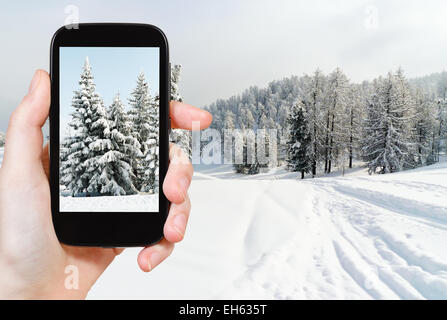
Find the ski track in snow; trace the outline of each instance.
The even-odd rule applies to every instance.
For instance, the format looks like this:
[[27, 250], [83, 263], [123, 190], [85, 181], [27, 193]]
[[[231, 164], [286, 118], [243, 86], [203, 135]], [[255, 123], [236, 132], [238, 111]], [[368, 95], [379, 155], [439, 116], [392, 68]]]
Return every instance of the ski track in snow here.
[[[294, 235], [271, 250], [264, 249], [263, 255], [256, 263], [246, 266], [246, 270], [230, 288], [223, 292], [222, 297], [252, 298], [254, 292], [262, 293], [262, 298], [312, 298], [324, 299], [363, 298], [386, 299], [447, 299], [447, 216], [446, 181], [441, 178], [447, 171], [447, 164], [439, 164], [426, 169], [436, 171], [434, 175], [426, 175], [424, 170], [409, 171], [381, 177], [332, 178], [298, 181], [295, 187], [281, 188], [274, 182], [265, 197], [276, 202], [277, 209], [272, 214], [285, 210], [297, 218]], [[426, 179], [426, 183], [395, 179], [400, 178]], [[259, 210], [264, 204], [258, 203]], [[269, 233], [266, 227], [264, 235]], [[279, 223], [284, 223], [278, 216]]]

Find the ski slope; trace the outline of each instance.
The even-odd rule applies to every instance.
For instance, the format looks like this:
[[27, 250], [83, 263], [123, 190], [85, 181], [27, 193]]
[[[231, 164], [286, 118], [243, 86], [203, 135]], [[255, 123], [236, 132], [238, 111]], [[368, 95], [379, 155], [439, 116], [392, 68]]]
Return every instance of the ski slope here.
[[233, 175], [226, 166], [196, 172], [190, 191], [193, 207], [186, 238], [163, 265], [148, 274], [137, 271], [135, 259], [138, 249], [128, 249], [112, 264], [89, 294], [89, 298], [196, 299], [216, 298], [243, 299], [447, 299], [447, 162], [428, 167], [389, 175], [369, 176], [359, 167], [343, 177], [335, 173], [332, 177], [301, 180], [280, 168], [267, 173], [252, 177]]

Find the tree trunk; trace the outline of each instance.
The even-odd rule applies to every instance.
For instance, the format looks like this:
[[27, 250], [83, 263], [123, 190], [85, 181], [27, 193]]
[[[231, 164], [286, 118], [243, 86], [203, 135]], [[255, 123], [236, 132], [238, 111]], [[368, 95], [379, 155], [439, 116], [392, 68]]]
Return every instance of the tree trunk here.
[[330, 120], [330, 113], [328, 109], [327, 118], [326, 130], [325, 147], [325, 167], [324, 172], [327, 173], [328, 171], [329, 150], [329, 138]]
[[328, 168], [327, 173], [331, 173], [332, 157], [333, 140], [334, 124], [335, 120], [335, 116], [333, 115], [332, 114], [331, 132], [330, 142], [329, 147], [329, 153]]
[[301, 171], [301, 179], [304, 179], [305, 174], [304, 171]]
[[349, 153], [349, 168], [352, 169], [353, 155], [353, 121], [354, 113], [352, 108], [351, 107], [350, 122], [350, 136]]

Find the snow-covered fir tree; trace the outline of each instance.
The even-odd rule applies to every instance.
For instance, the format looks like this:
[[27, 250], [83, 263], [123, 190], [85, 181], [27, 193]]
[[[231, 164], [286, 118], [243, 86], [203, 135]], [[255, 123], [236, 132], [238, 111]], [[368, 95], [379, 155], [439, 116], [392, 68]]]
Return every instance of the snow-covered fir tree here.
[[308, 86], [304, 96], [305, 97], [303, 101], [307, 111], [307, 118], [309, 129], [310, 142], [311, 146], [308, 153], [311, 163], [311, 172], [313, 177], [317, 174], [317, 167], [322, 158], [324, 147], [323, 135], [324, 131], [323, 122], [321, 118], [322, 111], [325, 99], [325, 90], [327, 83], [326, 79], [319, 69], [314, 74], [308, 81]]
[[[170, 141], [174, 143], [179, 146], [190, 158], [192, 154], [192, 139], [191, 132], [187, 130], [179, 129], [172, 129], [170, 136]], [[182, 102], [183, 101], [182, 97], [180, 93], [179, 86], [181, 71], [181, 65], [173, 65], [171, 68], [171, 101], [178, 101]]]
[[435, 131], [433, 134], [432, 158], [434, 162], [438, 162], [440, 159], [440, 155], [442, 152], [447, 153], [447, 72], [443, 72], [441, 79], [438, 84], [437, 90], [438, 97], [436, 103], [437, 106], [435, 124]]
[[134, 180], [134, 184], [137, 189], [143, 192], [156, 193], [159, 188], [157, 179], [158, 173], [158, 129], [159, 131], [158, 122], [159, 114], [157, 102], [150, 94], [149, 87], [143, 72], [138, 75], [137, 84], [129, 99], [130, 109], [128, 113], [132, 124], [132, 136], [137, 139], [141, 147], [142, 156], [135, 158], [132, 162], [133, 171], [135, 175]]
[[90, 64], [88, 58], [86, 58], [79, 83], [80, 88], [76, 91], [72, 101], [72, 118], [68, 125], [69, 127], [69, 133], [62, 143], [60, 152], [61, 156], [60, 173], [60, 182], [70, 191], [72, 195], [85, 194], [96, 194], [107, 193], [105, 186], [108, 185], [107, 179], [102, 176], [106, 159], [100, 158], [112, 148], [112, 145], [109, 138], [110, 132], [106, 111], [104, 107], [102, 99], [96, 91]]
[[362, 133], [361, 126], [362, 119], [364, 118], [364, 113], [365, 101], [362, 95], [362, 89], [361, 85], [354, 84], [350, 86], [348, 96], [349, 96], [347, 105], [346, 109], [346, 113], [345, 136], [345, 141], [347, 149], [348, 157], [348, 167], [351, 168], [353, 167], [353, 162], [354, 156], [358, 156], [357, 152], [360, 148], [361, 138]]
[[[234, 156], [233, 139], [233, 131], [235, 128], [233, 113], [229, 111], [227, 111], [224, 118], [224, 126], [222, 130], [224, 134], [224, 149], [223, 147], [224, 153], [224, 162], [228, 164], [230, 163], [234, 163], [233, 160]], [[235, 148], [237, 148], [237, 146], [235, 143]]]
[[416, 89], [413, 95], [415, 102], [414, 119], [412, 123], [413, 127], [414, 127], [412, 140], [414, 141], [414, 145], [417, 165], [425, 165], [427, 162], [432, 164], [432, 160], [430, 159], [432, 143], [435, 114], [434, 103], [431, 103], [430, 99], [427, 99], [420, 89]]
[[0, 147], [3, 147], [5, 143], [6, 135], [2, 132], [0, 132]]
[[289, 130], [289, 134], [287, 154], [287, 166], [290, 171], [299, 172], [301, 173], [301, 178], [304, 179], [305, 173], [311, 172], [311, 159], [308, 155], [311, 146], [311, 142], [308, 125], [306, 109], [303, 103], [300, 101], [293, 105], [289, 113], [288, 121]]
[[116, 195], [126, 194], [127, 195], [139, 193], [134, 184], [135, 177], [132, 168], [132, 161], [136, 158], [142, 157], [141, 146], [137, 139], [132, 136], [132, 124], [127, 113], [126, 112], [122, 101], [119, 94], [117, 94], [114, 99], [112, 104], [109, 108], [108, 112], [110, 129], [110, 140], [113, 146], [113, 153], [111, 150], [109, 153], [110, 160], [109, 165], [110, 167], [107, 173], [109, 180], [115, 182], [119, 187], [111, 185], [114, 189], [112, 193]]
[[399, 171], [408, 166], [412, 166], [412, 153], [411, 155], [412, 144], [410, 140], [411, 134], [411, 129], [409, 125], [412, 116], [411, 112], [413, 104], [409, 88], [400, 69], [396, 74], [389, 73], [386, 78], [378, 80], [375, 85], [375, 92], [367, 108], [367, 117], [365, 123], [365, 135], [363, 143], [364, 160], [367, 161], [368, 168], [370, 173], [389, 173]]
[[[235, 138], [235, 154], [237, 153], [242, 154], [242, 160], [240, 163], [236, 162], [236, 155], [235, 158], [235, 163], [232, 165], [237, 173], [250, 174], [255, 174], [259, 173], [260, 169], [266, 166], [265, 164], [261, 165], [258, 160], [257, 155], [257, 149], [258, 143], [253, 129], [254, 125], [254, 119], [250, 109], [245, 109], [243, 116], [239, 118], [239, 129], [236, 133]], [[232, 118], [229, 114], [228, 121], [228, 126], [231, 127], [233, 126], [232, 122]], [[238, 145], [236, 141], [242, 142]]]
[[325, 130], [324, 150], [325, 166], [325, 173], [330, 173], [332, 169], [332, 163], [337, 157], [336, 153], [345, 148], [346, 148], [346, 130], [345, 126], [348, 121], [346, 110], [348, 105], [350, 84], [345, 74], [340, 70], [342, 69], [338, 68], [328, 76], [327, 89], [325, 95], [326, 99], [323, 110], [325, 121], [324, 131]]

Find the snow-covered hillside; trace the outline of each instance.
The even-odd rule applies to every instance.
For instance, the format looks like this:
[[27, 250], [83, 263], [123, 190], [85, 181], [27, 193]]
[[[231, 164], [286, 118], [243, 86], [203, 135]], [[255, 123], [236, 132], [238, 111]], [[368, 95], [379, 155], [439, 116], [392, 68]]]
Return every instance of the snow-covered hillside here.
[[447, 298], [447, 162], [401, 173], [376, 176], [369, 176], [360, 168], [344, 177], [330, 177], [317, 179], [295, 180], [292, 174], [279, 170], [259, 176], [247, 177], [235, 176], [224, 167], [196, 173], [190, 192], [193, 205], [189, 228], [184, 242], [178, 245], [172, 256], [161, 266], [148, 275], [138, 271], [135, 260], [138, 249], [127, 249], [111, 266], [91, 291], [89, 298], [237, 298], [370, 299], [430, 299]]

